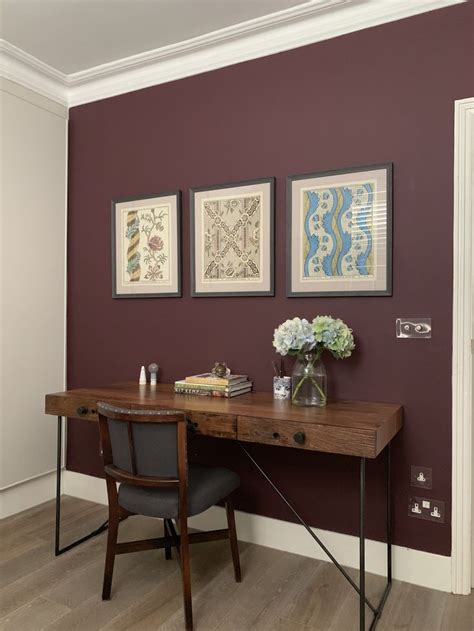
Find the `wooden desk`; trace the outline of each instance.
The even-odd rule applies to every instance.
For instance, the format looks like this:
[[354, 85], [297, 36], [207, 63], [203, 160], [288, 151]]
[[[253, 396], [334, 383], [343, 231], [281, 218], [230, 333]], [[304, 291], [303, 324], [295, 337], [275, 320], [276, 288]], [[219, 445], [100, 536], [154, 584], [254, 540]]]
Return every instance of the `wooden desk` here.
[[402, 427], [402, 410], [401, 405], [342, 401], [330, 402], [323, 408], [294, 406], [288, 401], [274, 400], [270, 393], [248, 393], [231, 399], [175, 394], [172, 384], [162, 384], [141, 386], [135, 383], [123, 383], [107, 387], [80, 389], [46, 395], [46, 414], [81, 418], [97, 422], [97, 401], [104, 401], [114, 403], [127, 408], [164, 408], [184, 410], [197, 433], [205, 435], [242, 441], [282, 446], [369, 458], [376, 458]]
[[[185, 411], [192, 430], [199, 434], [238, 441], [244, 451], [306, 529], [359, 594], [360, 630], [365, 630], [365, 611], [366, 605], [374, 612], [370, 629], [375, 629], [391, 586], [390, 442], [402, 427], [402, 406], [395, 404], [335, 401], [322, 408], [293, 406], [289, 401], [274, 400], [270, 393], [251, 393], [230, 399], [175, 394], [172, 384], [162, 384], [141, 386], [135, 383], [122, 383], [104, 387], [78, 389], [46, 395], [45, 412], [58, 417], [57, 483], [56, 492], [56, 555], [61, 554], [105, 529], [106, 523], [92, 533], [61, 549], [59, 544], [60, 536], [60, 518], [62, 417], [73, 417], [97, 422], [97, 402], [103, 401], [129, 408], [165, 408]], [[359, 532], [360, 578], [358, 586], [253, 458], [242, 443], [256, 443], [353, 456], [360, 458], [360, 528]], [[377, 608], [365, 597], [365, 464], [367, 458], [374, 459], [385, 449], [387, 456], [387, 586]]]

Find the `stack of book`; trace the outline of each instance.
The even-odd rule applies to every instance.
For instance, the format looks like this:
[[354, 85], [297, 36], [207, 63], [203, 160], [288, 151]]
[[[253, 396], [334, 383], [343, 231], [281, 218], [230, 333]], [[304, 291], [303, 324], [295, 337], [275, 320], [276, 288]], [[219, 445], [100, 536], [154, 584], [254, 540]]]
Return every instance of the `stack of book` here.
[[252, 382], [249, 381], [247, 375], [230, 375], [227, 377], [217, 377], [211, 373], [205, 373], [187, 377], [186, 379], [175, 382], [175, 393], [205, 396], [224, 397], [229, 398], [250, 392], [252, 387]]

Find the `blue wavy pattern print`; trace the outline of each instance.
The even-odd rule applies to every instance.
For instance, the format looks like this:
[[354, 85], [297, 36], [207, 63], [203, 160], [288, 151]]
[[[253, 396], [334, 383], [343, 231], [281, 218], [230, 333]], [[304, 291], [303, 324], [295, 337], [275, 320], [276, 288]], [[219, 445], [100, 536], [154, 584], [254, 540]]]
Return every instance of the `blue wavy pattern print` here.
[[342, 247], [338, 257], [336, 267], [337, 275], [343, 275], [342, 264], [344, 258], [350, 250], [352, 240], [351, 239], [351, 234], [343, 230], [342, 221], [343, 215], [350, 209], [352, 202], [352, 191], [348, 188], [345, 187], [342, 189], [343, 199], [342, 207], [338, 213], [337, 218], [337, 225], [342, 242]]
[[364, 252], [359, 254], [356, 260], [356, 265], [360, 274], [365, 276], [369, 275], [367, 268], [367, 261], [371, 253], [373, 244], [371, 231], [367, 224], [367, 219], [369, 215], [369, 212], [373, 204], [373, 189], [371, 184], [367, 183], [362, 186], [367, 191], [368, 199], [368, 205], [358, 214], [357, 223], [361, 231], [366, 235], [367, 241], [367, 246]]
[[370, 276], [373, 272], [373, 207], [375, 195], [375, 183], [365, 181], [330, 187], [322, 187], [305, 191], [305, 202], [307, 209], [303, 222], [305, 244], [303, 258], [303, 278], [314, 278]]
[[332, 226], [334, 214], [337, 207], [337, 193], [335, 188], [331, 188], [330, 191], [333, 202], [331, 210], [323, 216], [322, 222], [326, 231], [332, 239], [332, 244], [333, 244], [331, 252], [323, 258], [322, 265], [324, 271], [327, 276], [332, 276], [332, 263], [337, 247], [337, 240]]
[[304, 226], [305, 231], [309, 244], [309, 250], [304, 262], [304, 277], [310, 276], [309, 269], [309, 265], [311, 260], [318, 250], [319, 244], [319, 238], [317, 234], [311, 232], [311, 221], [316, 215], [317, 209], [319, 205], [319, 194], [314, 191], [309, 191], [307, 194], [310, 206], [306, 214]]

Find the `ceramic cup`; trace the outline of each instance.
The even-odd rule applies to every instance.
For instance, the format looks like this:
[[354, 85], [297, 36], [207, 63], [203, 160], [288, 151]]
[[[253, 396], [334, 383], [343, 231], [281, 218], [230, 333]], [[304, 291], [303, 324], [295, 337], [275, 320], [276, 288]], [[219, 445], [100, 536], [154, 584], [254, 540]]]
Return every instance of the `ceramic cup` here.
[[273, 395], [274, 399], [290, 399], [291, 391], [291, 377], [287, 376], [279, 377], [274, 375], [273, 380]]

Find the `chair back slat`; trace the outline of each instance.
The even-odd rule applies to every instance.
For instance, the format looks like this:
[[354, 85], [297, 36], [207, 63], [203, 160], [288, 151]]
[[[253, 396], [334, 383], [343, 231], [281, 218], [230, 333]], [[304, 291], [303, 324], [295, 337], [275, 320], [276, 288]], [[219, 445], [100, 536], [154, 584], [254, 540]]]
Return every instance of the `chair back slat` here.
[[128, 421], [127, 425], [128, 437], [131, 468], [133, 475], [137, 475], [137, 466], [136, 461], [134, 441], [133, 436], [132, 423]]

